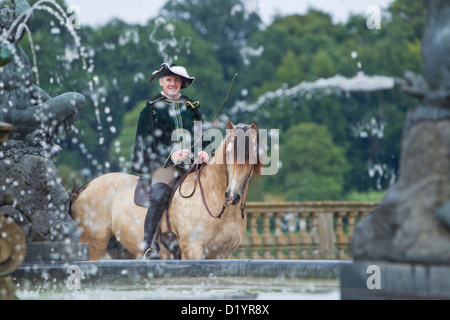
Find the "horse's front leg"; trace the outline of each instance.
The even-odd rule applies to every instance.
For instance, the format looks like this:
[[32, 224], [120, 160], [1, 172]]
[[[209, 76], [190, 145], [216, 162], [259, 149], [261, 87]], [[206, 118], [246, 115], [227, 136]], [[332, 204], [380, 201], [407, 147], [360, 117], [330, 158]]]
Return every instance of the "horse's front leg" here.
[[185, 247], [186, 248], [181, 248], [181, 252], [182, 260], [204, 260], [206, 256], [202, 246], [196, 243], [192, 243]]

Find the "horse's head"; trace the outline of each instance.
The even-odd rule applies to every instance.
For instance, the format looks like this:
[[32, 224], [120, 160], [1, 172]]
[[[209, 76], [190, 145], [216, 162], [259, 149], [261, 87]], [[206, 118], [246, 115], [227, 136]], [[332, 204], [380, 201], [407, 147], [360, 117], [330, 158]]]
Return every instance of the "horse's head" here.
[[227, 186], [225, 194], [225, 200], [227, 204], [237, 205], [242, 198], [245, 189], [253, 174], [259, 175], [260, 170], [263, 165], [260, 160], [259, 151], [259, 139], [257, 126], [255, 122], [250, 125], [240, 124], [236, 126], [229, 120], [227, 123], [227, 133], [223, 150], [226, 167], [226, 172]]

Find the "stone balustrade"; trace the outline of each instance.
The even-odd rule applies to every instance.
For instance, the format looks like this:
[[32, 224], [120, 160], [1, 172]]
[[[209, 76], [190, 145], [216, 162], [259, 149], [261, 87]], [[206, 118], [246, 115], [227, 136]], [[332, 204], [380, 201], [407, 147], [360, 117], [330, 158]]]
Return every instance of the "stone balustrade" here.
[[351, 241], [355, 224], [371, 212], [377, 204], [373, 202], [364, 203], [358, 202], [282, 202], [276, 203], [250, 202], [246, 206], [247, 222], [247, 234], [242, 244], [233, 254], [234, 258], [243, 259], [309, 259], [332, 260], [345, 260], [351, 258]]

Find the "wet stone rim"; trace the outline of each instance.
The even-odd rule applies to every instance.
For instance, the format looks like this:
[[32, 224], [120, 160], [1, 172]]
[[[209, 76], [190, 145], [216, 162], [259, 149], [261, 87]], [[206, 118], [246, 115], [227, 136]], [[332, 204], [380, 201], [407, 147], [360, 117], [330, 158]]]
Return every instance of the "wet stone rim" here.
[[67, 270], [68, 266], [78, 266], [82, 275], [82, 282], [99, 285], [106, 284], [136, 284], [136, 281], [157, 278], [198, 277], [276, 277], [297, 278], [301, 277], [316, 278], [338, 278], [341, 266], [351, 262], [346, 261], [288, 260], [216, 260], [194, 261], [152, 261], [126, 260], [122, 261], [112, 260], [90, 262], [86, 261], [78, 261], [54, 264], [24, 263], [12, 275], [16, 280], [46, 281], [63, 283], [68, 277]]

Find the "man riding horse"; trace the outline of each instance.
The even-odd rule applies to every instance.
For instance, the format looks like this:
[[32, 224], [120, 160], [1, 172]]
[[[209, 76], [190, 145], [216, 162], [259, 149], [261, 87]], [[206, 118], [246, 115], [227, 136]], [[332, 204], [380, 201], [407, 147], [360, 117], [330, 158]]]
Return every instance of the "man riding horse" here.
[[[185, 172], [186, 164], [191, 158], [193, 151], [192, 143], [186, 137], [184, 129], [190, 133], [190, 137], [194, 138], [194, 122], [202, 121], [199, 101], [194, 101], [179, 92], [183, 89], [188, 89], [193, 83], [195, 78], [189, 76], [185, 67], [163, 63], [160, 69], [154, 72], [151, 81], [159, 75], [159, 81], [162, 91], [146, 104], [145, 108], [141, 111], [136, 134], [133, 162], [133, 171], [142, 174], [141, 182], [149, 188], [150, 194], [147, 212], [144, 227], [144, 260], [160, 260], [158, 242], [153, 240], [163, 213], [168, 204], [174, 180]], [[210, 156], [205, 152], [201, 150], [198, 154], [198, 159], [203, 162], [208, 162]]]

